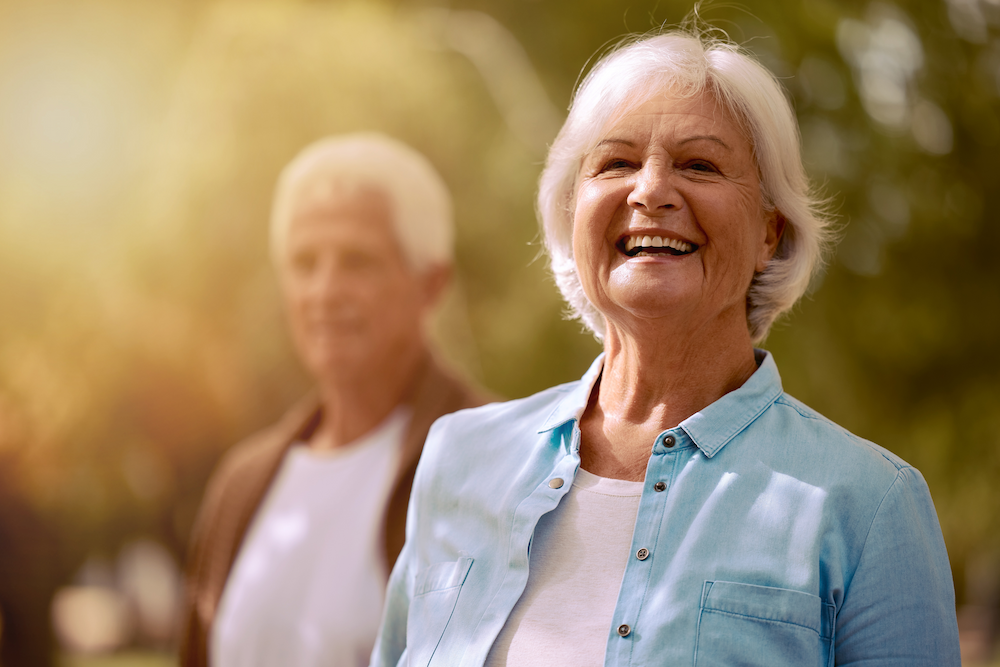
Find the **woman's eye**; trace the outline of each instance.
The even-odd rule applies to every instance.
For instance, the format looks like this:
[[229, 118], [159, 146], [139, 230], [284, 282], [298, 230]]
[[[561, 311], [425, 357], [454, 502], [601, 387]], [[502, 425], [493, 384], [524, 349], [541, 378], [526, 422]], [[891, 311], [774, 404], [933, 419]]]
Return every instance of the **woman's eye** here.
[[717, 171], [714, 166], [709, 163], [702, 161], [697, 161], [689, 164], [687, 168], [696, 171], [707, 172], [709, 173]]
[[620, 169], [624, 169], [630, 167], [630, 163], [626, 160], [622, 159], [614, 159], [607, 162], [604, 166], [603, 171], [611, 171]]

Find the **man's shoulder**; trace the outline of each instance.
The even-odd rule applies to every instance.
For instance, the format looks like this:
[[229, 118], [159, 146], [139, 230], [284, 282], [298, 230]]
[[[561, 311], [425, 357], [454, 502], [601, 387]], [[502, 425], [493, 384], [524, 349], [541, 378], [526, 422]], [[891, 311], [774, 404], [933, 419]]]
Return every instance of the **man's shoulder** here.
[[253, 433], [228, 449], [218, 463], [208, 486], [218, 493], [233, 488], [253, 486], [253, 481], [260, 477], [270, 478], [290, 444], [295, 441], [310, 420], [314, 419], [319, 410], [318, 398], [310, 395], [295, 404], [277, 421]]
[[287, 443], [283, 442], [278, 429], [279, 423], [275, 423], [259, 430], [228, 448], [221, 458], [213, 474], [213, 478], [222, 479], [237, 478], [249, 471], [255, 470], [273, 459], [282, 455]]
[[310, 418], [315, 402], [310, 396], [292, 408], [277, 422], [251, 435], [228, 449], [216, 466], [208, 482], [192, 533], [192, 576], [200, 581], [205, 577], [223, 577], [217, 583], [224, 581], [233, 556], [248, 522], [258, 505], [284, 455], [287, 447]]
[[[443, 414], [474, 407], [497, 401], [497, 397], [463, 375], [455, 371], [451, 366], [432, 356], [431, 360], [421, 378], [414, 402], [417, 406], [439, 411]], [[434, 400], [426, 400], [430, 395]]]

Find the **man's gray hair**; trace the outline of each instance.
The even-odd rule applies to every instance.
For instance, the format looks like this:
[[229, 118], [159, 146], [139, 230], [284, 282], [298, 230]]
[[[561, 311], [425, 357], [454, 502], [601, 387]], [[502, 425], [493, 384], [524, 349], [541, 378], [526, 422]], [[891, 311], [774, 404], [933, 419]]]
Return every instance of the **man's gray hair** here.
[[453, 257], [454, 234], [452, 201], [444, 181], [425, 156], [400, 141], [378, 133], [368, 132], [324, 138], [304, 148], [283, 170], [278, 181], [271, 215], [271, 250], [275, 261], [280, 263], [285, 251], [290, 224], [297, 205], [307, 198], [323, 198], [370, 188], [387, 197], [393, 226], [405, 256], [414, 269], [423, 270], [432, 265], [451, 264]]
[[650, 37], [632, 37], [599, 60], [577, 89], [566, 121], [550, 149], [540, 181], [537, 208], [555, 282], [569, 305], [571, 315], [581, 320], [600, 339], [606, 331], [603, 317], [586, 298], [571, 249], [577, 179], [584, 156], [594, 148], [606, 123], [668, 89], [673, 93], [694, 97], [708, 91], [739, 125], [749, 139], [761, 182], [761, 200], [766, 211], [777, 210], [786, 223], [776, 252], [764, 271], [754, 277], [748, 293], [748, 328], [755, 344], [764, 339], [776, 318], [791, 308], [806, 290], [813, 274], [821, 267], [830, 237], [830, 217], [823, 202], [811, 188], [801, 161], [798, 126], [789, 102], [776, 78], [755, 59], [730, 42], [683, 31], [674, 31]]

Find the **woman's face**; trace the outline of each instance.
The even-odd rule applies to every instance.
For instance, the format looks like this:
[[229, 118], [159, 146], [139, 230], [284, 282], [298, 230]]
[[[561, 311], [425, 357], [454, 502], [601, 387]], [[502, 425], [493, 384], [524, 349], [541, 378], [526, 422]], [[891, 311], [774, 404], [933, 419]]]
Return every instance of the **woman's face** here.
[[774, 251], [781, 231], [780, 216], [762, 208], [759, 179], [749, 140], [709, 93], [684, 99], [668, 91], [655, 96], [628, 113], [611, 117], [594, 149], [584, 157], [577, 184], [573, 236], [573, 247], [578, 273], [589, 299], [611, 324], [682, 318], [686, 326], [697, 327], [723, 316], [746, 327], [746, 295], [754, 273], [763, 270]]

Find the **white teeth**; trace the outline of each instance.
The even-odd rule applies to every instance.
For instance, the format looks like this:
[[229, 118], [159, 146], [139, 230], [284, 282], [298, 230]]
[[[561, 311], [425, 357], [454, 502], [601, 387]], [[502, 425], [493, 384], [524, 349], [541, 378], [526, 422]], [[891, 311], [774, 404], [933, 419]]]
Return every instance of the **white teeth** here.
[[626, 253], [637, 247], [646, 248], [652, 248], [669, 247], [684, 253], [691, 252], [695, 247], [691, 244], [683, 241], [672, 239], [668, 237], [652, 236], [628, 236], [624, 244]]

